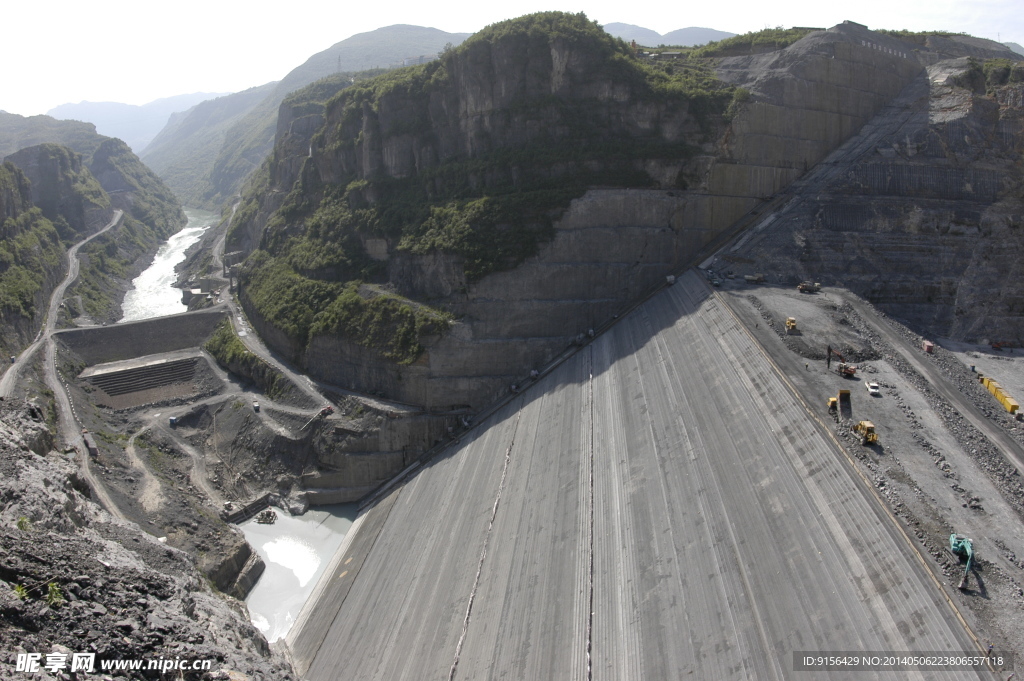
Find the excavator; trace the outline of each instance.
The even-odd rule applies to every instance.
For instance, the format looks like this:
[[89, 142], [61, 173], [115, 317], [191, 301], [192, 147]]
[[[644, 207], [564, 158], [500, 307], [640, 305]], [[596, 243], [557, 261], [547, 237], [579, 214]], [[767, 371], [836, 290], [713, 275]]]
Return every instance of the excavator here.
[[950, 535], [950, 545], [949, 550], [950, 554], [961, 562], [965, 562], [965, 567], [963, 577], [958, 587], [961, 591], [967, 587], [970, 570], [973, 564], [973, 542], [968, 538], [959, 534], [954, 533]]
[[855, 377], [857, 369], [855, 365], [848, 363], [840, 353], [829, 346], [827, 350], [827, 364], [830, 366], [833, 356], [838, 359], [837, 368], [837, 373], [845, 377]]

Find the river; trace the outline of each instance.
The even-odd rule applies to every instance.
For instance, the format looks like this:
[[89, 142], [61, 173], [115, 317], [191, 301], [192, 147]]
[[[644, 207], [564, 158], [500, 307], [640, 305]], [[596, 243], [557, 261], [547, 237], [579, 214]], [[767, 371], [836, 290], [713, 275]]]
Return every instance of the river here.
[[[271, 642], [286, 635], [317, 581], [343, 540], [357, 513], [356, 504], [317, 507], [302, 516], [291, 516], [279, 510], [276, 524], [262, 526], [251, 519], [240, 527], [250, 544], [264, 560], [266, 569], [246, 600], [253, 623]], [[175, 267], [185, 258], [185, 251], [199, 239], [205, 231], [219, 220], [217, 213], [187, 208], [188, 225], [168, 240], [157, 252], [153, 264], [133, 281], [133, 287], [126, 295], [123, 305], [124, 316], [120, 321], [135, 321], [188, 311], [181, 302], [181, 291], [173, 286], [176, 280]]]
[[187, 306], [181, 302], [182, 296], [181, 290], [173, 286], [177, 278], [175, 267], [184, 260], [186, 250], [200, 239], [203, 233], [220, 219], [217, 213], [196, 209], [184, 209], [188, 220], [187, 225], [160, 247], [151, 266], [132, 281], [133, 288], [127, 292], [122, 307], [123, 315], [120, 322], [135, 321], [174, 314], [187, 311]]

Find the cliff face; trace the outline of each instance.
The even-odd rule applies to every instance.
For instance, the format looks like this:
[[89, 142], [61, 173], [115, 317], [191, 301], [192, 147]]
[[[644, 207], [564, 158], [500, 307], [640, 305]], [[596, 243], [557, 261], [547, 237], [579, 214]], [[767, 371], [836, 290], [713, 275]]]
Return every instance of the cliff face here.
[[27, 148], [9, 156], [6, 160], [18, 166], [30, 182], [32, 203], [40, 208], [45, 216], [60, 227], [61, 237], [67, 240], [79, 235], [87, 235], [107, 222], [112, 214], [109, 198], [92, 175], [83, 165], [81, 156], [67, 148], [56, 144], [44, 144]]
[[[556, 355], [579, 334], [612, 318], [728, 230], [751, 223], [758, 204], [787, 187], [863, 127], [942, 53], [849, 22], [808, 36], [784, 50], [718, 61], [718, 89], [659, 81], [613, 42], [570, 31], [541, 15], [525, 22], [545, 29], [517, 33], [514, 22], [481, 33], [433, 65], [351, 87], [339, 95], [295, 96], [281, 107], [275, 152], [241, 207], [228, 239], [243, 250], [260, 252], [242, 270], [242, 300], [255, 326], [269, 342], [327, 380], [429, 406], [480, 405]], [[413, 307], [426, 303], [451, 315], [453, 321], [419, 336], [420, 353], [402, 363], [390, 361], [345, 325], [317, 321], [333, 314], [337, 283], [356, 278], [376, 282], [380, 292]], [[302, 299], [302, 315], [286, 315], [287, 301]]]

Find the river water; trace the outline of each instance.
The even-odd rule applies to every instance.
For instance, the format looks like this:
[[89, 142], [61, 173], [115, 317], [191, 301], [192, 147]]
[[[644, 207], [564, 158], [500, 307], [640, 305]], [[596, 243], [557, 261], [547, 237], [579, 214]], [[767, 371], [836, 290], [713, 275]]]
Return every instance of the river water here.
[[[320, 576], [341, 544], [357, 513], [356, 504], [318, 507], [301, 516], [291, 516], [278, 510], [278, 521], [271, 525], [261, 525], [251, 520], [239, 526], [248, 541], [265, 562], [266, 569], [246, 600], [253, 624], [262, 631], [270, 642], [285, 636]], [[181, 302], [181, 291], [173, 286], [176, 279], [174, 268], [185, 258], [185, 251], [199, 239], [205, 231], [219, 220], [217, 213], [187, 208], [188, 225], [168, 240], [159, 250], [152, 265], [133, 281], [133, 287], [126, 295], [123, 305], [124, 316], [120, 321], [135, 321], [188, 311]]]
[[160, 247], [152, 265], [132, 281], [133, 288], [126, 294], [122, 307], [123, 316], [120, 322], [135, 321], [168, 315], [187, 311], [187, 306], [181, 302], [182, 292], [173, 286], [176, 279], [175, 267], [184, 260], [186, 250], [198, 241], [204, 232], [219, 220], [219, 214], [197, 209], [184, 209], [188, 220], [186, 227], [174, 235]]
[[240, 526], [250, 544], [262, 558], [267, 568], [246, 600], [253, 624], [272, 642], [287, 635], [302, 607], [353, 523], [358, 509], [356, 503], [313, 508], [301, 516], [290, 516], [278, 510], [278, 520], [273, 525], [260, 525], [253, 519]]

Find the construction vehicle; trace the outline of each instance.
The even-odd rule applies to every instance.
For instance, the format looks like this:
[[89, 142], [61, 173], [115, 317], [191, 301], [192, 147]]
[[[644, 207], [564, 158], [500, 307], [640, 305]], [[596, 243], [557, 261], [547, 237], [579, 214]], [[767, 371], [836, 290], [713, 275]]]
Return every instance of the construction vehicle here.
[[307, 421], [299, 430], [303, 430], [307, 427], [314, 421], [319, 418], [325, 418], [330, 415], [334, 413], [334, 408], [330, 405], [326, 405], [318, 412]]
[[764, 274], [760, 273], [756, 273], [752, 275], [745, 275], [744, 278], [747, 283], [756, 284], [763, 283], [765, 282], [765, 278]]
[[840, 389], [835, 397], [828, 398], [827, 402], [830, 414], [832, 414], [837, 422], [842, 418], [849, 418], [852, 413], [851, 398], [849, 389]]
[[959, 561], [965, 563], [965, 567], [962, 579], [958, 586], [959, 589], [965, 589], [968, 583], [969, 574], [973, 563], [973, 542], [968, 538], [960, 534], [952, 533], [950, 537], [949, 553]]
[[785, 323], [786, 329], [786, 333], [789, 334], [797, 330], [797, 320], [793, 317], [787, 317]]
[[799, 292], [808, 293], [812, 293], [819, 292], [821, 288], [821, 284], [816, 282], [808, 281], [802, 281], [797, 287]]
[[852, 429], [861, 439], [861, 445], [865, 446], [878, 443], [878, 436], [874, 424], [870, 421], [862, 420], [852, 427]]
[[838, 401], [836, 397], [828, 397], [827, 402], [828, 412], [838, 424], [839, 418], [838, 405]]
[[837, 373], [845, 377], [855, 377], [857, 369], [855, 365], [848, 363], [840, 353], [829, 346], [827, 350], [827, 364], [830, 366], [833, 356], [839, 360], [837, 364]]
[[982, 376], [980, 381], [988, 390], [1000, 403], [1008, 413], [1012, 414], [1017, 413], [1020, 407], [1019, 403], [1006, 392], [999, 383], [989, 377]]

